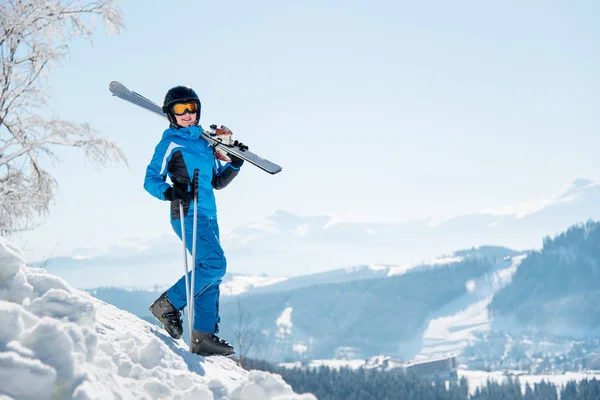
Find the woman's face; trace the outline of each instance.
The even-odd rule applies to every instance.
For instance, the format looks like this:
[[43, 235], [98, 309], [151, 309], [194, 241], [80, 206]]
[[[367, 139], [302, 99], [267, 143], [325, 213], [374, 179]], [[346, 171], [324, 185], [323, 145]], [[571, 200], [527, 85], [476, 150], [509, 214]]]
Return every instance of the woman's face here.
[[179, 126], [183, 127], [187, 127], [194, 124], [196, 120], [196, 113], [186, 113], [183, 115], [175, 115], [176, 121]]
[[188, 102], [186, 103], [178, 103], [172, 106], [172, 111], [175, 117], [177, 124], [182, 127], [187, 127], [191, 125], [195, 124], [198, 108], [198, 104], [195, 102]]

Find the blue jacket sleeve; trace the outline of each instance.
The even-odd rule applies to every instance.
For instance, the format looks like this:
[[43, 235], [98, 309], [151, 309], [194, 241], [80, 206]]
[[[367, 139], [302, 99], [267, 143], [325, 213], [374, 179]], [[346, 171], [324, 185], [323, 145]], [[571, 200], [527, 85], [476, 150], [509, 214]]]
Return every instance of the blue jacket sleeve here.
[[212, 185], [214, 189], [219, 190], [224, 188], [239, 174], [240, 167], [235, 167], [232, 163], [228, 163], [223, 166], [218, 159], [215, 158], [215, 164], [213, 170], [213, 176]]
[[144, 189], [153, 196], [161, 200], [166, 200], [163, 193], [171, 186], [166, 182], [167, 170], [168, 164], [172, 155], [174, 148], [179, 147], [178, 145], [163, 138], [156, 147], [150, 163], [147, 167], [144, 183]]

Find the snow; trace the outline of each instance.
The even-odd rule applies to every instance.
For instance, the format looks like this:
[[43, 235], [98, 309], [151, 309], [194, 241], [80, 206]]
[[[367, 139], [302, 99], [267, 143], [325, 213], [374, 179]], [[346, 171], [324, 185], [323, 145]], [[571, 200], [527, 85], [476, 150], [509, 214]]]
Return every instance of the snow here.
[[320, 367], [326, 367], [338, 370], [341, 368], [347, 368], [355, 370], [362, 368], [370, 369], [377, 368], [382, 368], [386, 369], [395, 368], [401, 368], [405, 365], [398, 360], [395, 360], [388, 356], [378, 355], [380, 356], [375, 356], [367, 360], [361, 359], [322, 359], [312, 360], [303, 366], [301, 362], [280, 363], [279, 366], [290, 369], [295, 368], [301, 368], [316, 369]]
[[443, 258], [439, 258], [425, 264], [434, 265], [444, 265], [452, 263], [455, 263], [463, 261], [463, 257], [441, 257]]
[[463, 257], [442, 257], [427, 261], [421, 261], [393, 267], [390, 267], [387, 276], [392, 276], [401, 275], [414, 268], [425, 265], [438, 266], [463, 261]]
[[316, 399], [312, 394], [296, 395], [280, 376], [260, 371], [244, 371], [232, 359], [221, 357], [202, 357], [189, 353], [185, 343], [171, 339], [163, 330], [128, 313], [71, 287], [68, 283], [47, 273], [43, 269], [26, 267], [21, 251], [0, 236], [0, 381], [0, 398], [11, 398], [27, 400], [62, 399], [214, 399], [246, 400], [251, 399]]
[[475, 281], [474, 280], [470, 280], [466, 282], [465, 286], [468, 292], [472, 293], [475, 291], [476, 285]]
[[588, 372], [566, 372], [562, 374], [531, 375], [517, 372], [513, 374], [508, 375], [500, 371], [489, 372], [485, 371], [457, 369], [457, 375], [460, 380], [463, 376], [468, 380], [470, 394], [474, 394], [477, 388], [487, 385], [488, 379], [500, 383], [504, 382], [509, 378], [518, 378], [523, 394], [527, 383], [532, 386], [536, 383], [544, 381], [552, 383], [561, 388], [570, 381], [574, 381], [578, 382], [585, 379], [600, 379], [600, 373]]
[[295, 233], [299, 236], [305, 236], [307, 235], [309, 230], [309, 226], [308, 223], [305, 223], [301, 225], [296, 226]]
[[455, 301], [459, 308], [449, 304], [447, 314], [442, 313], [435, 318], [431, 319], [423, 335], [423, 346], [417, 358], [426, 358], [438, 355], [459, 353], [473, 339], [476, 332], [484, 332], [490, 329], [491, 319], [488, 312], [488, 307], [495, 293], [510, 282], [518, 267], [526, 255], [520, 255], [511, 258], [500, 265], [490, 273], [486, 274], [481, 278], [465, 282], [467, 294]]
[[74, 260], [78, 261], [85, 260], [91, 260], [92, 258], [88, 256], [78, 255], [73, 255], [71, 258]]
[[291, 316], [293, 309], [292, 307], [286, 307], [284, 310], [276, 320], [276, 325], [278, 329], [276, 335], [279, 337], [284, 338], [292, 334], [292, 330], [293, 324], [291, 320]]
[[261, 234], [257, 234], [253, 235], [249, 235], [241, 239], [240, 242], [241, 245], [245, 245], [255, 240], [262, 238], [264, 236]]
[[600, 183], [584, 178], [579, 178], [574, 181], [563, 188], [560, 191], [549, 198], [532, 202], [522, 203], [514, 207], [507, 206], [500, 209], [485, 209], [480, 212], [482, 214], [487, 214], [503, 216], [513, 216], [519, 219], [526, 217], [549, 207], [562, 203], [568, 203], [573, 202], [579, 198], [584, 192], [600, 185]]
[[293, 351], [298, 353], [301, 354], [306, 353], [304, 352], [308, 351], [308, 346], [301, 344], [294, 344], [293, 347]]
[[[318, 368], [322, 366], [327, 367], [334, 369], [346, 368], [355, 369], [361, 368], [365, 365], [366, 361], [361, 359], [349, 360], [335, 360], [324, 359], [320, 360], [313, 360], [307, 364], [307, 368], [311, 369], [314, 368]], [[281, 366], [288, 367], [293, 366], [293, 364], [280, 364]]]
[[346, 222], [350, 222], [354, 221], [353, 215], [354, 214], [350, 211], [343, 215], [339, 215], [335, 213], [327, 213], [328, 218], [329, 216], [329, 221], [324, 225], [320, 228], [324, 231], [334, 226], [345, 223]]
[[376, 272], [382, 271], [386, 271], [390, 268], [389, 267], [384, 265], [370, 264], [369, 266], [368, 264], [368, 269], [369, 269]]
[[252, 287], [258, 287], [269, 286], [286, 280], [288, 277], [274, 277], [233, 275], [231, 280], [222, 283], [220, 287], [221, 296], [232, 296], [241, 294], [248, 291]]
[[406, 265], [390, 267], [387, 275], [388, 277], [393, 276], [405, 274], [407, 271], [417, 266], [412, 264], [408, 264]]

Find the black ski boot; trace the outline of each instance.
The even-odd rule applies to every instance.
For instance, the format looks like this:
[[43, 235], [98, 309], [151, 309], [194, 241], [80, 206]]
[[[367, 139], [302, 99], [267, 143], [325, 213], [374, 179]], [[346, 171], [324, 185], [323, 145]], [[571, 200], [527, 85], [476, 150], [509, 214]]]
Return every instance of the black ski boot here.
[[149, 309], [153, 316], [161, 322], [169, 335], [175, 339], [180, 339], [183, 333], [183, 329], [180, 311], [174, 308], [172, 304], [168, 301], [167, 292], [164, 292], [157, 300], [153, 302]]
[[228, 356], [235, 354], [234, 348], [228, 342], [214, 334], [193, 330], [192, 335], [192, 341], [191, 352], [203, 356], [219, 355]]

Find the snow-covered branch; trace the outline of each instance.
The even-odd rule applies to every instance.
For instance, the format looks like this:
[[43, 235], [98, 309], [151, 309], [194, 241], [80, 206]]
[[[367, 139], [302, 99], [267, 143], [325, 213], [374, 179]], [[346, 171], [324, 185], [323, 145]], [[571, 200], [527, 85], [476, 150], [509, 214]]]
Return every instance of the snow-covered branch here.
[[99, 166], [112, 162], [126, 162], [125, 156], [116, 144], [100, 137], [97, 131], [87, 125], [56, 119], [46, 120], [36, 113], [48, 103], [47, 80], [48, 70], [69, 53], [69, 41], [78, 36], [91, 40], [97, 21], [101, 20], [107, 33], [119, 33], [124, 24], [115, 0], [0, 0], [0, 229], [0, 233], [30, 228], [36, 216], [46, 214], [55, 193], [57, 182], [42, 166], [40, 156], [44, 155], [58, 159], [53, 152], [54, 146], [67, 146], [81, 148], [87, 156]]

